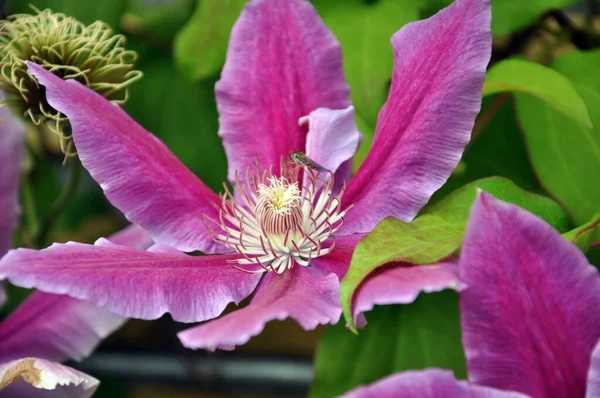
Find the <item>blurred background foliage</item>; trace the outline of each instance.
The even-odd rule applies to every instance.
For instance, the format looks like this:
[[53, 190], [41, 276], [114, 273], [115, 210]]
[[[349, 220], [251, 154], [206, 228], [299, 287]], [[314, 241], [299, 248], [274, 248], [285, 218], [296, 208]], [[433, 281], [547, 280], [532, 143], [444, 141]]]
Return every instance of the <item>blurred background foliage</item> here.
[[[446, 185], [432, 198], [433, 205], [464, 184], [489, 176], [502, 176], [514, 182], [514, 187], [554, 199], [561, 207], [569, 230], [583, 225], [590, 242], [600, 240], [596, 217], [600, 201], [600, 27], [599, 5], [593, 0], [492, 0], [494, 46], [481, 113], [461, 163]], [[413, 305], [381, 308], [367, 314], [370, 326], [355, 337], [341, 324], [306, 333], [291, 321], [271, 323], [263, 334], [235, 352], [210, 354], [183, 350], [174, 334], [183, 328], [166, 317], [154, 322], [132, 321], [100, 347], [97, 353], [77, 367], [103, 380], [96, 397], [306, 396], [313, 376], [313, 357], [316, 353], [315, 382], [309, 394], [314, 397], [332, 397], [362, 383], [367, 383], [399, 370], [436, 366], [454, 369], [458, 377], [466, 376], [461, 346], [456, 293], [446, 292], [423, 295]], [[29, 5], [70, 15], [87, 24], [100, 19], [127, 36], [129, 48], [139, 52], [137, 66], [145, 77], [132, 85], [126, 111], [147, 129], [158, 136], [195, 173], [212, 188], [219, 191], [226, 176], [226, 159], [218, 134], [218, 119], [213, 90], [224, 62], [230, 30], [246, 0], [4, 0], [3, 16], [33, 12]], [[311, 0], [342, 45], [346, 76], [350, 85], [358, 126], [365, 136], [354, 167], [358, 167], [368, 152], [379, 112], [388, 94], [392, 66], [391, 35], [408, 22], [429, 16], [449, 4], [450, 0]], [[34, 217], [43, 217], [62, 190], [68, 175], [58, 145], [50, 134], [32, 131], [28, 138], [30, 150], [22, 199], [26, 210], [17, 244], [27, 245], [27, 228]], [[118, 230], [127, 222], [105, 199], [96, 183], [85, 175], [71, 204], [58, 216], [47, 242], [74, 240], [91, 242]], [[12, 287], [10, 304], [4, 311], [12, 310], [27, 292]], [[600, 248], [586, 252], [593, 264], [600, 265]]]

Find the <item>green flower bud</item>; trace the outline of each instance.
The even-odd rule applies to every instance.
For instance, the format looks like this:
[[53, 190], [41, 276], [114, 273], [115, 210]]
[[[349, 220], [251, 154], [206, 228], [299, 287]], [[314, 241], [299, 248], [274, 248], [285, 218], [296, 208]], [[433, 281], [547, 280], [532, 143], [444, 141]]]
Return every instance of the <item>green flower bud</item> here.
[[115, 103], [122, 104], [128, 99], [128, 85], [142, 77], [142, 72], [133, 69], [137, 54], [133, 51], [125, 49], [125, 36], [115, 35], [107, 24], [97, 21], [87, 26], [76, 20], [63, 14], [53, 13], [48, 9], [41, 12], [35, 9], [37, 15], [17, 14], [4, 21], [0, 21], [0, 89], [6, 93], [6, 99], [1, 105], [7, 104], [20, 111], [36, 125], [44, 123], [61, 138], [61, 149], [66, 156], [74, 155], [70, 134], [67, 131], [67, 118], [49, 105], [45, 98], [45, 90], [30, 73], [25, 61], [35, 62], [63, 79], [75, 79]]

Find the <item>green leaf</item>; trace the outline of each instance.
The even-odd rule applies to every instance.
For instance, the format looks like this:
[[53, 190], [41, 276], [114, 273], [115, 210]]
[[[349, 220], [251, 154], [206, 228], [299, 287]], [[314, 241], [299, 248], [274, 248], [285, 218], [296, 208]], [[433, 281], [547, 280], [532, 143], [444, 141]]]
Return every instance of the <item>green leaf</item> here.
[[344, 68], [347, 80], [351, 88], [351, 97], [357, 112], [370, 128], [368, 131], [361, 131], [367, 136], [372, 136], [379, 111], [386, 99], [389, 88], [393, 63], [393, 53], [390, 42], [392, 35], [407, 23], [418, 19], [421, 0], [380, 0], [372, 4], [362, 0], [313, 0], [313, 3], [324, 20], [334, 33], [342, 45]]
[[123, 30], [142, 36], [153, 42], [160, 42], [166, 45], [170, 45], [175, 36], [186, 23], [192, 13], [196, 0], [184, 0], [154, 1], [150, 2], [146, 0], [129, 0], [128, 6], [122, 21]]
[[31, 0], [27, 1], [17, 0], [12, 0], [10, 9], [12, 13], [25, 13], [32, 14], [35, 12], [31, 9], [30, 4], [41, 10], [48, 8], [57, 13], [62, 13], [75, 18], [85, 24], [88, 25], [98, 20], [102, 21], [108, 24], [115, 30], [119, 30], [119, 23], [126, 6], [126, 2], [119, 0], [86, 1], [76, 0]]
[[600, 50], [586, 53], [575, 52], [562, 56], [551, 66], [570, 79], [579, 94], [587, 104], [594, 128], [587, 128], [573, 121], [535, 97], [523, 94], [516, 93], [518, 117], [524, 133], [533, 167], [541, 184], [557, 201], [561, 203], [577, 225], [587, 222], [600, 208], [600, 186], [597, 182], [600, 171], [600, 76], [597, 72], [600, 67]]
[[550, 106], [577, 122], [591, 129], [592, 125], [586, 104], [576, 90], [571, 82], [564, 76], [555, 70], [533, 62], [517, 59], [509, 59], [498, 63], [488, 71], [483, 89], [483, 96], [508, 91], [529, 93], [543, 100]]
[[178, 34], [175, 41], [175, 58], [178, 67], [189, 80], [193, 81], [213, 75], [219, 72], [224, 63], [231, 29], [246, 2], [245, 0], [198, 0], [197, 8], [190, 20]]
[[[161, 54], [154, 50], [140, 60], [139, 68], [144, 74], [143, 84], [136, 84], [131, 86], [130, 98], [125, 108], [132, 117], [149, 131], [158, 136], [174, 153], [181, 160], [211, 188], [218, 191], [222, 188], [222, 182], [225, 181], [227, 164], [222, 143], [217, 134], [218, 128], [218, 116], [214, 96], [214, 78], [204, 80], [191, 84], [178, 73], [169, 54]], [[147, 53], [142, 47], [141, 54]]]
[[583, 225], [564, 234], [563, 235], [566, 239], [574, 243], [584, 252], [588, 251], [593, 243], [600, 242], [600, 213], [597, 213], [589, 222]]
[[490, 193], [501, 200], [513, 203], [539, 216], [561, 232], [566, 231], [568, 222], [565, 215], [559, 206], [550, 199], [525, 191], [506, 179], [496, 177], [479, 180], [460, 188], [447, 197], [427, 208], [423, 213], [409, 224], [390, 217], [379, 223], [371, 233], [361, 239], [354, 252], [349, 270], [341, 283], [341, 303], [346, 320], [352, 330], [356, 331], [352, 317], [351, 301], [355, 291], [366, 277], [377, 268], [389, 262], [405, 262], [415, 264], [429, 264], [442, 260], [457, 250], [461, 244], [472, 203], [475, 199], [478, 188]]
[[[503, 104], [494, 117], [477, 136], [473, 138], [464, 153], [460, 164], [443, 187], [435, 193], [429, 203], [436, 202], [460, 187], [472, 181], [491, 176], [498, 176], [507, 178], [525, 190], [535, 192], [539, 189], [529, 159], [523, 136], [517, 123], [514, 101], [511, 99]], [[495, 101], [498, 95], [483, 98], [482, 110], [479, 115], [481, 118]]]
[[[508, 34], [526, 27], [534, 22], [545, 12], [554, 8], [563, 8], [569, 6], [578, 2], [578, 0], [528, 0], [525, 4], [523, 0], [492, 0], [492, 32], [494, 36]], [[431, 15], [440, 8], [450, 4], [453, 0], [427, 0], [432, 7], [427, 14]]]
[[328, 327], [317, 349], [315, 364], [315, 379], [309, 395], [312, 398], [329, 398], [340, 395], [359, 385], [373, 382], [393, 373], [410, 369], [422, 369], [433, 367], [452, 369], [457, 377], [466, 378], [464, 353], [462, 349], [459, 316], [458, 296], [453, 290], [438, 293], [422, 294], [411, 305], [377, 307], [368, 314], [368, 325], [358, 337], [347, 330], [343, 321], [332, 327]]

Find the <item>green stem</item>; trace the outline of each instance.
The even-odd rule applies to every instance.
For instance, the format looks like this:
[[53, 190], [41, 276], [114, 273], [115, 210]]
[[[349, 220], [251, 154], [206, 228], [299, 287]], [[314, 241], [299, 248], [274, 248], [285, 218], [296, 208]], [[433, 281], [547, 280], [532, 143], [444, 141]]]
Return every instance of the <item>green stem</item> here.
[[60, 195], [56, 200], [48, 213], [44, 218], [34, 240], [35, 244], [39, 247], [44, 247], [47, 242], [48, 236], [56, 220], [75, 195], [80, 180], [82, 167], [77, 156], [70, 159], [69, 166], [70, 167], [68, 179]]

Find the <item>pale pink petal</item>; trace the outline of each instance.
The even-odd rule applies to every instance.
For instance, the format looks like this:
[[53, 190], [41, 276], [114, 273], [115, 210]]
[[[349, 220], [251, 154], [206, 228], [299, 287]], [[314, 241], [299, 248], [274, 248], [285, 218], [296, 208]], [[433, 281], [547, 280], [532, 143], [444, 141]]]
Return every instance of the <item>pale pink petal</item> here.
[[29, 296], [19, 307], [0, 323], [0, 362], [31, 356], [61, 362], [68, 359], [80, 360], [89, 355], [101, 340], [125, 323], [125, 319], [93, 304], [87, 301], [74, 299], [63, 295], [55, 295], [36, 291]]
[[[449, 289], [461, 290], [462, 286], [458, 276], [457, 260], [450, 259], [436, 264], [414, 266], [407, 264], [397, 264], [380, 268], [368, 276], [366, 280], [358, 287], [353, 297], [353, 316], [355, 320], [362, 319], [361, 315], [373, 309], [375, 305], [404, 304], [412, 303], [421, 292], [429, 293]], [[360, 328], [365, 326], [360, 321]]]
[[208, 253], [223, 251], [223, 247], [213, 242], [203, 224], [202, 213], [217, 218], [217, 211], [209, 201], [219, 202], [219, 197], [207, 187], [172, 154], [160, 140], [146, 131], [126, 114], [123, 110], [74, 80], [65, 81], [33, 63], [29, 62], [30, 71], [46, 89], [47, 101], [56, 109], [67, 115], [71, 124], [76, 148], [83, 165], [100, 185], [111, 203], [122, 211], [129, 220], [140, 225], [151, 233], [156, 242], [172, 246], [184, 251], [200, 250]]
[[226, 62], [216, 89], [217, 106], [220, 114], [220, 137], [222, 137], [229, 163], [228, 177], [233, 182], [236, 171], [240, 171], [242, 179], [247, 168], [257, 157], [263, 169], [273, 165], [277, 171], [281, 156], [288, 157], [292, 150], [306, 151], [306, 126], [299, 126], [298, 120], [318, 108], [344, 109], [350, 105], [349, 88], [344, 79], [340, 46], [332, 33], [322, 21], [311, 4], [304, 0], [252, 0], [245, 7], [232, 30]]
[[520, 393], [502, 391], [490, 388], [471, 385], [464, 381], [457, 381], [451, 371], [432, 368], [422, 371], [407, 371], [389, 376], [367, 386], [361, 386], [345, 394], [341, 398], [464, 398], [527, 398]]
[[588, 376], [586, 392], [586, 398], [595, 398], [600, 397], [600, 340], [596, 345], [592, 353], [591, 360], [591, 364], [588, 372]]
[[252, 337], [260, 334], [267, 322], [274, 320], [283, 320], [289, 317], [293, 318], [306, 330], [311, 330], [322, 324], [336, 324], [341, 314], [341, 309], [339, 301], [339, 282], [335, 274], [326, 275], [317, 268], [297, 266], [281, 275], [271, 272], [265, 276], [259, 285], [253, 298], [248, 306], [217, 319], [184, 331], [178, 335], [184, 346], [195, 349], [207, 349], [212, 351], [218, 348], [232, 350], [235, 346], [245, 344]]
[[[362, 139], [362, 135], [357, 128], [354, 119], [354, 108], [351, 106], [342, 110], [334, 110], [326, 108], [320, 108], [310, 113], [303, 121], [308, 124], [309, 128], [306, 145], [306, 155], [312, 160], [335, 174], [336, 184], [341, 186], [350, 179], [352, 168], [352, 160]], [[345, 163], [351, 167], [340, 167]]]
[[175, 320], [183, 322], [203, 321], [218, 316], [231, 301], [238, 303], [250, 294], [259, 282], [260, 274], [249, 274], [232, 268], [228, 261], [238, 259], [239, 255], [189, 256], [174, 249], [166, 250], [159, 248], [147, 252], [113, 244], [106, 240], [99, 240], [95, 246], [71, 242], [64, 244], [55, 244], [46, 249], [39, 251], [24, 249], [13, 250], [0, 261], [0, 278], [6, 278], [16, 285], [28, 288], [34, 287], [45, 292], [68, 295], [76, 298], [88, 300], [117, 314], [127, 317], [146, 319], [155, 319], [169, 312]]
[[107, 238], [110, 241], [115, 244], [143, 250], [150, 248], [154, 243], [151, 236], [148, 231], [147, 231], [138, 225], [132, 224], [115, 233]]
[[408, 24], [393, 36], [392, 42], [395, 58], [391, 89], [387, 102], [381, 110], [371, 151], [351, 181], [343, 199], [345, 204], [356, 204], [347, 216], [344, 232], [369, 232], [380, 221], [389, 215], [407, 222], [412, 220], [434, 192], [443, 185], [460, 160], [480, 108], [482, 87], [491, 51], [491, 10], [489, 0], [456, 0], [453, 4], [429, 19]]
[[460, 296], [463, 339], [470, 380], [477, 384], [521, 392], [534, 397], [584, 397], [587, 376], [592, 351], [600, 337], [600, 278], [598, 271], [578, 248], [540, 218], [514, 205], [496, 200], [491, 195], [481, 192], [473, 205], [460, 257], [460, 275], [467, 287]]
[[99, 384], [98, 380], [81, 372], [57, 363], [36, 358], [25, 358], [0, 364], [0, 397], [5, 398], [88, 398], [93, 395]]
[[[0, 169], [0, 257], [12, 246], [12, 235], [17, 223], [17, 217], [19, 212], [18, 197], [18, 190], [22, 166], [24, 161], [23, 156], [25, 130], [25, 126], [11, 111], [8, 105], [0, 106], [0, 158], [1, 162]], [[0, 91], [0, 101], [4, 101], [4, 94]]]

